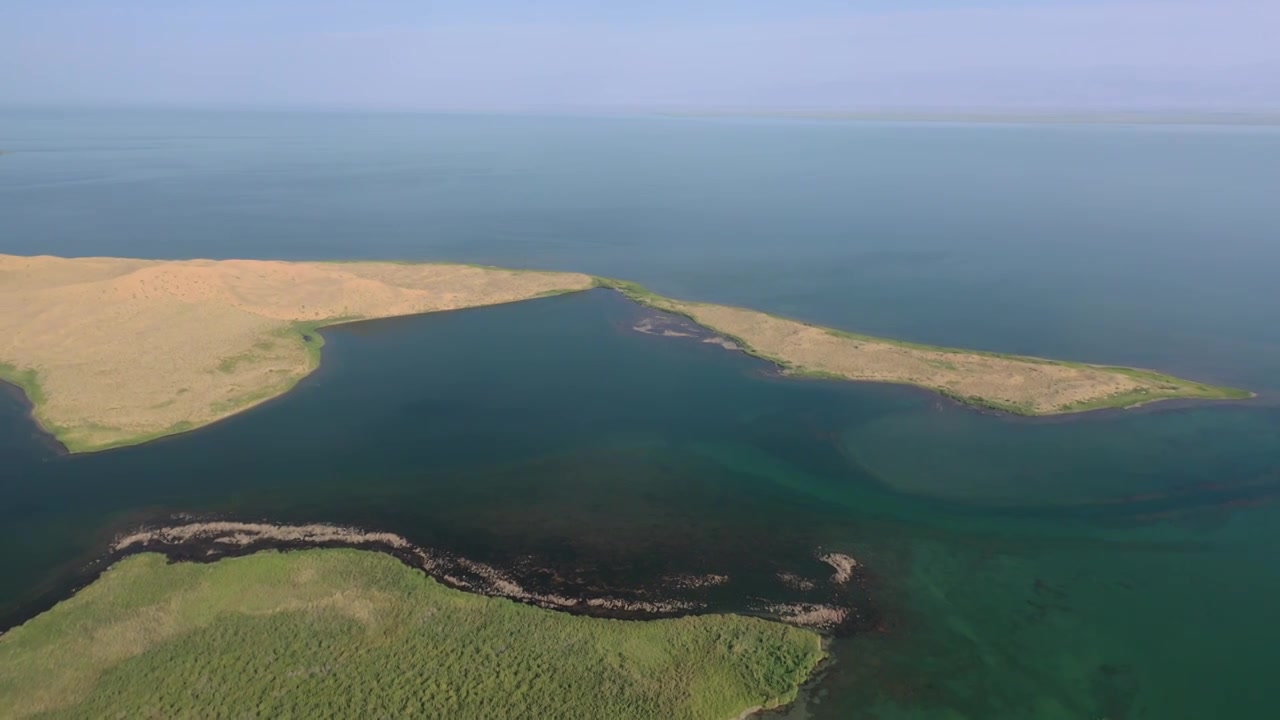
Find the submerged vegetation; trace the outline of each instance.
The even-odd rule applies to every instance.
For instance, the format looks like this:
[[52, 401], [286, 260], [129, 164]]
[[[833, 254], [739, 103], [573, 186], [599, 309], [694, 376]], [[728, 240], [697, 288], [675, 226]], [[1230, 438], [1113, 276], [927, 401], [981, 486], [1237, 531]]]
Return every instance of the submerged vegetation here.
[[383, 554], [354, 550], [310, 550], [287, 553], [267, 552], [205, 564], [171, 564], [155, 553], [129, 557], [69, 600], [0, 637], [0, 703], [6, 717], [412, 717], [699, 718], [729, 720], [750, 709], [786, 704], [824, 655], [816, 633], [754, 618], [711, 616], [637, 622], [579, 617], [449, 589]]

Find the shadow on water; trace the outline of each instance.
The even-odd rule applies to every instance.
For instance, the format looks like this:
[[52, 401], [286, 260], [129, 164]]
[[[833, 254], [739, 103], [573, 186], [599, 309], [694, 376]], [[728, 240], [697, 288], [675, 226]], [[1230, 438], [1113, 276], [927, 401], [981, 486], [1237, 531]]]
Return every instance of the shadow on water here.
[[[1280, 577], [1258, 549], [1277, 546], [1274, 499], [1280, 487], [1280, 410], [1268, 407], [1221, 407], [1107, 415], [1070, 422], [1025, 422], [974, 412], [907, 388], [785, 380], [756, 360], [692, 338], [662, 338], [633, 330], [646, 312], [602, 290], [502, 307], [353, 324], [327, 329], [324, 365], [287, 396], [202, 430], [146, 445], [81, 456], [58, 455], [33, 427], [20, 396], [0, 393], [0, 489], [7, 501], [0, 509], [0, 607], [7, 618], [22, 618], [96, 573], [112, 536], [129, 528], [190, 516], [284, 523], [331, 523], [399, 534], [419, 546], [497, 567], [537, 593], [638, 597], [694, 576], [726, 575], [729, 581], [688, 592], [708, 611], [756, 612], [779, 603], [829, 600], [831, 568], [817, 558], [828, 550], [852, 554], [863, 563], [866, 583], [840, 598], [858, 619], [832, 647], [837, 659], [792, 717], [1178, 717], [1164, 710], [1229, 707], [1248, 718], [1268, 701], [1241, 693], [1276, 652], [1248, 635], [1279, 618], [1257, 589], [1280, 591]], [[1208, 606], [1218, 619], [1214, 634], [1195, 630]], [[1181, 682], [1190, 673], [1216, 678], [1210, 687]], [[1166, 650], [1171, 637], [1184, 648], [1174, 660]]]

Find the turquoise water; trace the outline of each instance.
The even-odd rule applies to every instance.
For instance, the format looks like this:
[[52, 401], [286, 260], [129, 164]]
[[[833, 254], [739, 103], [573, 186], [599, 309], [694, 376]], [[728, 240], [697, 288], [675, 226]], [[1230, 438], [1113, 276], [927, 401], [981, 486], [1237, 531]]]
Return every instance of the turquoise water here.
[[784, 598], [777, 571], [824, 578], [818, 548], [850, 552], [868, 567], [867, 628], [834, 644], [836, 663], [789, 716], [828, 718], [1272, 718], [1280, 711], [1272, 679], [1280, 654], [1280, 521], [1280, 408], [1275, 401], [1280, 352], [1271, 269], [1280, 265], [1268, 192], [1280, 178], [1280, 133], [1252, 129], [896, 126], [734, 121], [149, 114], [62, 115], [0, 114], [0, 166], [0, 251], [159, 256], [402, 257], [576, 269], [636, 279], [671, 295], [727, 301], [898, 337], [1158, 367], [1262, 391], [1256, 402], [1031, 421], [977, 413], [914, 389], [778, 379], [762, 363], [715, 347], [633, 333], [636, 308], [603, 291], [487, 309], [330, 328], [322, 369], [285, 398], [196, 433], [99, 455], [62, 457], [32, 429], [18, 397], [0, 393], [0, 611], [13, 614], [65, 589], [117, 528], [178, 512], [367, 525], [500, 565], [555, 566], [568, 587], [636, 587], [682, 572], [729, 574], [731, 583], [707, 597], [717, 610], [743, 610], [756, 598]]

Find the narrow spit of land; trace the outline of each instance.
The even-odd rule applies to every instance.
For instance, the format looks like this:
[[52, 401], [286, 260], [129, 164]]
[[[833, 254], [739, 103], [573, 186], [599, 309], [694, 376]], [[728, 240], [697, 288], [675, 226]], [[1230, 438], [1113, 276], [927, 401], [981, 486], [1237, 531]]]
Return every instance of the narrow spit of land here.
[[715, 615], [637, 622], [581, 617], [449, 589], [383, 553], [345, 549], [268, 552], [206, 563], [168, 563], [163, 555], [146, 553], [124, 559], [70, 599], [0, 637], [0, 703], [5, 717], [108, 717], [126, 709], [134, 716], [304, 716], [492, 718], [517, 712], [526, 717], [727, 719], [788, 703], [824, 655], [821, 638], [814, 632], [755, 618]]
[[942, 347], [872, 337], [819, 326], [738, 307], [682, 301], [659, 296], [632, 282], [598, 278], [599, 285], [616, 289], [639, 304], [683, 316], [734, 341], [742, 350], [777, 364], [785, 373], [798, 376], [913, 385], [926, 388], [964, 403], [1022, 415], [1051, 415], [1107, 408], [1126, 408], [1166, 399], [1246, 399], [1254, 395], [1247, 391], [1195, 382], [1147, 370]]
[[74, 453], [139, 443], [203, 426], [284, 393], [318, 366], [323, 340], [315, 329], [336, 323], [498, 304], [599, 287], [610, 287], [655, 310], [679, 314], [731, 339], [744, 350], [774, 362], [790, 374], [922, 386], [966, 403], [1026, 415], [1045, 415], [1142, 404], [1164, 399], [1234, 399], [1251, 397], [1249, 392], [1188, 381], [1151, 371], [937, 347], [857, 335], [740, 308], [663, 298], [633, 283], [573, 273], [518, 271], [462, 265], [371, 262], [179, 261], [0, 256], [0, 378], [21, 386], [32, 401], [36, 420]]

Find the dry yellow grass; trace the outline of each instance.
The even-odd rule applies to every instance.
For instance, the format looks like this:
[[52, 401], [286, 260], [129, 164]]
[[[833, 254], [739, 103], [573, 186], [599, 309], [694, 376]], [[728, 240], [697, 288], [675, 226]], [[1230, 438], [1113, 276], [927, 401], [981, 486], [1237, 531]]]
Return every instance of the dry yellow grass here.
[[1134, 405], [1169, 398], [1242, 398], [1250, 393], [1192, 382], [1149, 371], [935, 347], [849, 334], [741, 308], [679, 301], [657, 296], [634, 284], [571, 273], [514, 271], [461, 265], [360, 262], [344, 263], [227, 260], [164, 261], [110, 258], [0, 257], [0, 377], [20, 384], [33, 399], [37, 420], [73, 451], [93, 450], [138, 442], [203, 426], [283, 393], [317, 366], [320, 340], [310, 329], [342, 320], [377, 318], [505, 303], [601, 285], [615, 287], [640, 303], [682, 314], [795, 373], [854, 380], [911, 384], [929, 388], [968, 403], [1035, 415]]
[[340, 263], [227, 260], [160, 261], [106, 258], [25, 257], [0, 255], [0, 360], [34, 397], [37, 419], [73, 451], [91, 450], [132, 443], [205, 425], [282, 393], [315, 368], [315, 354], [299, 329], [344, 319], [386, 317], [498, 304], [592, 287], [592, 277], [583, 274], [511, 271], [458, 265], [375, 263]]
[[1020, 361], [993, 355], [913, 348], [888, 342], [842, 337], [822, 329], [748, 310], [721, 306], [680, 304], [680, 308], [700, 323], [744, 339], [762, 354], [779, 357], [799, 367], [860, 380], [904, 382], [949, 390], [960, 396], [976, 396], [1011, 405], [1026, 405], [1038, 413], [1059, 411], [1092, 400], [1137, 390], [1146, 383], [1140, 379], [1098, 368]]
[[862, 381], [908, 384], [928, 388], [966, 403], [1029, 415], [1059, 414], [1108, 407], [1128, 407], [1171, 398], [1230, 399], [1251, 397], [1249, 392], [1188, 381], [1151, 371], [930, 346], [846, 333], [737, 307], [679, 301], [657, 296], [631, 283], [604, 281], [640, 303], [690, 317], [694, 322], [730, 337], [748, 351], [775, 362], [793, 374]]

